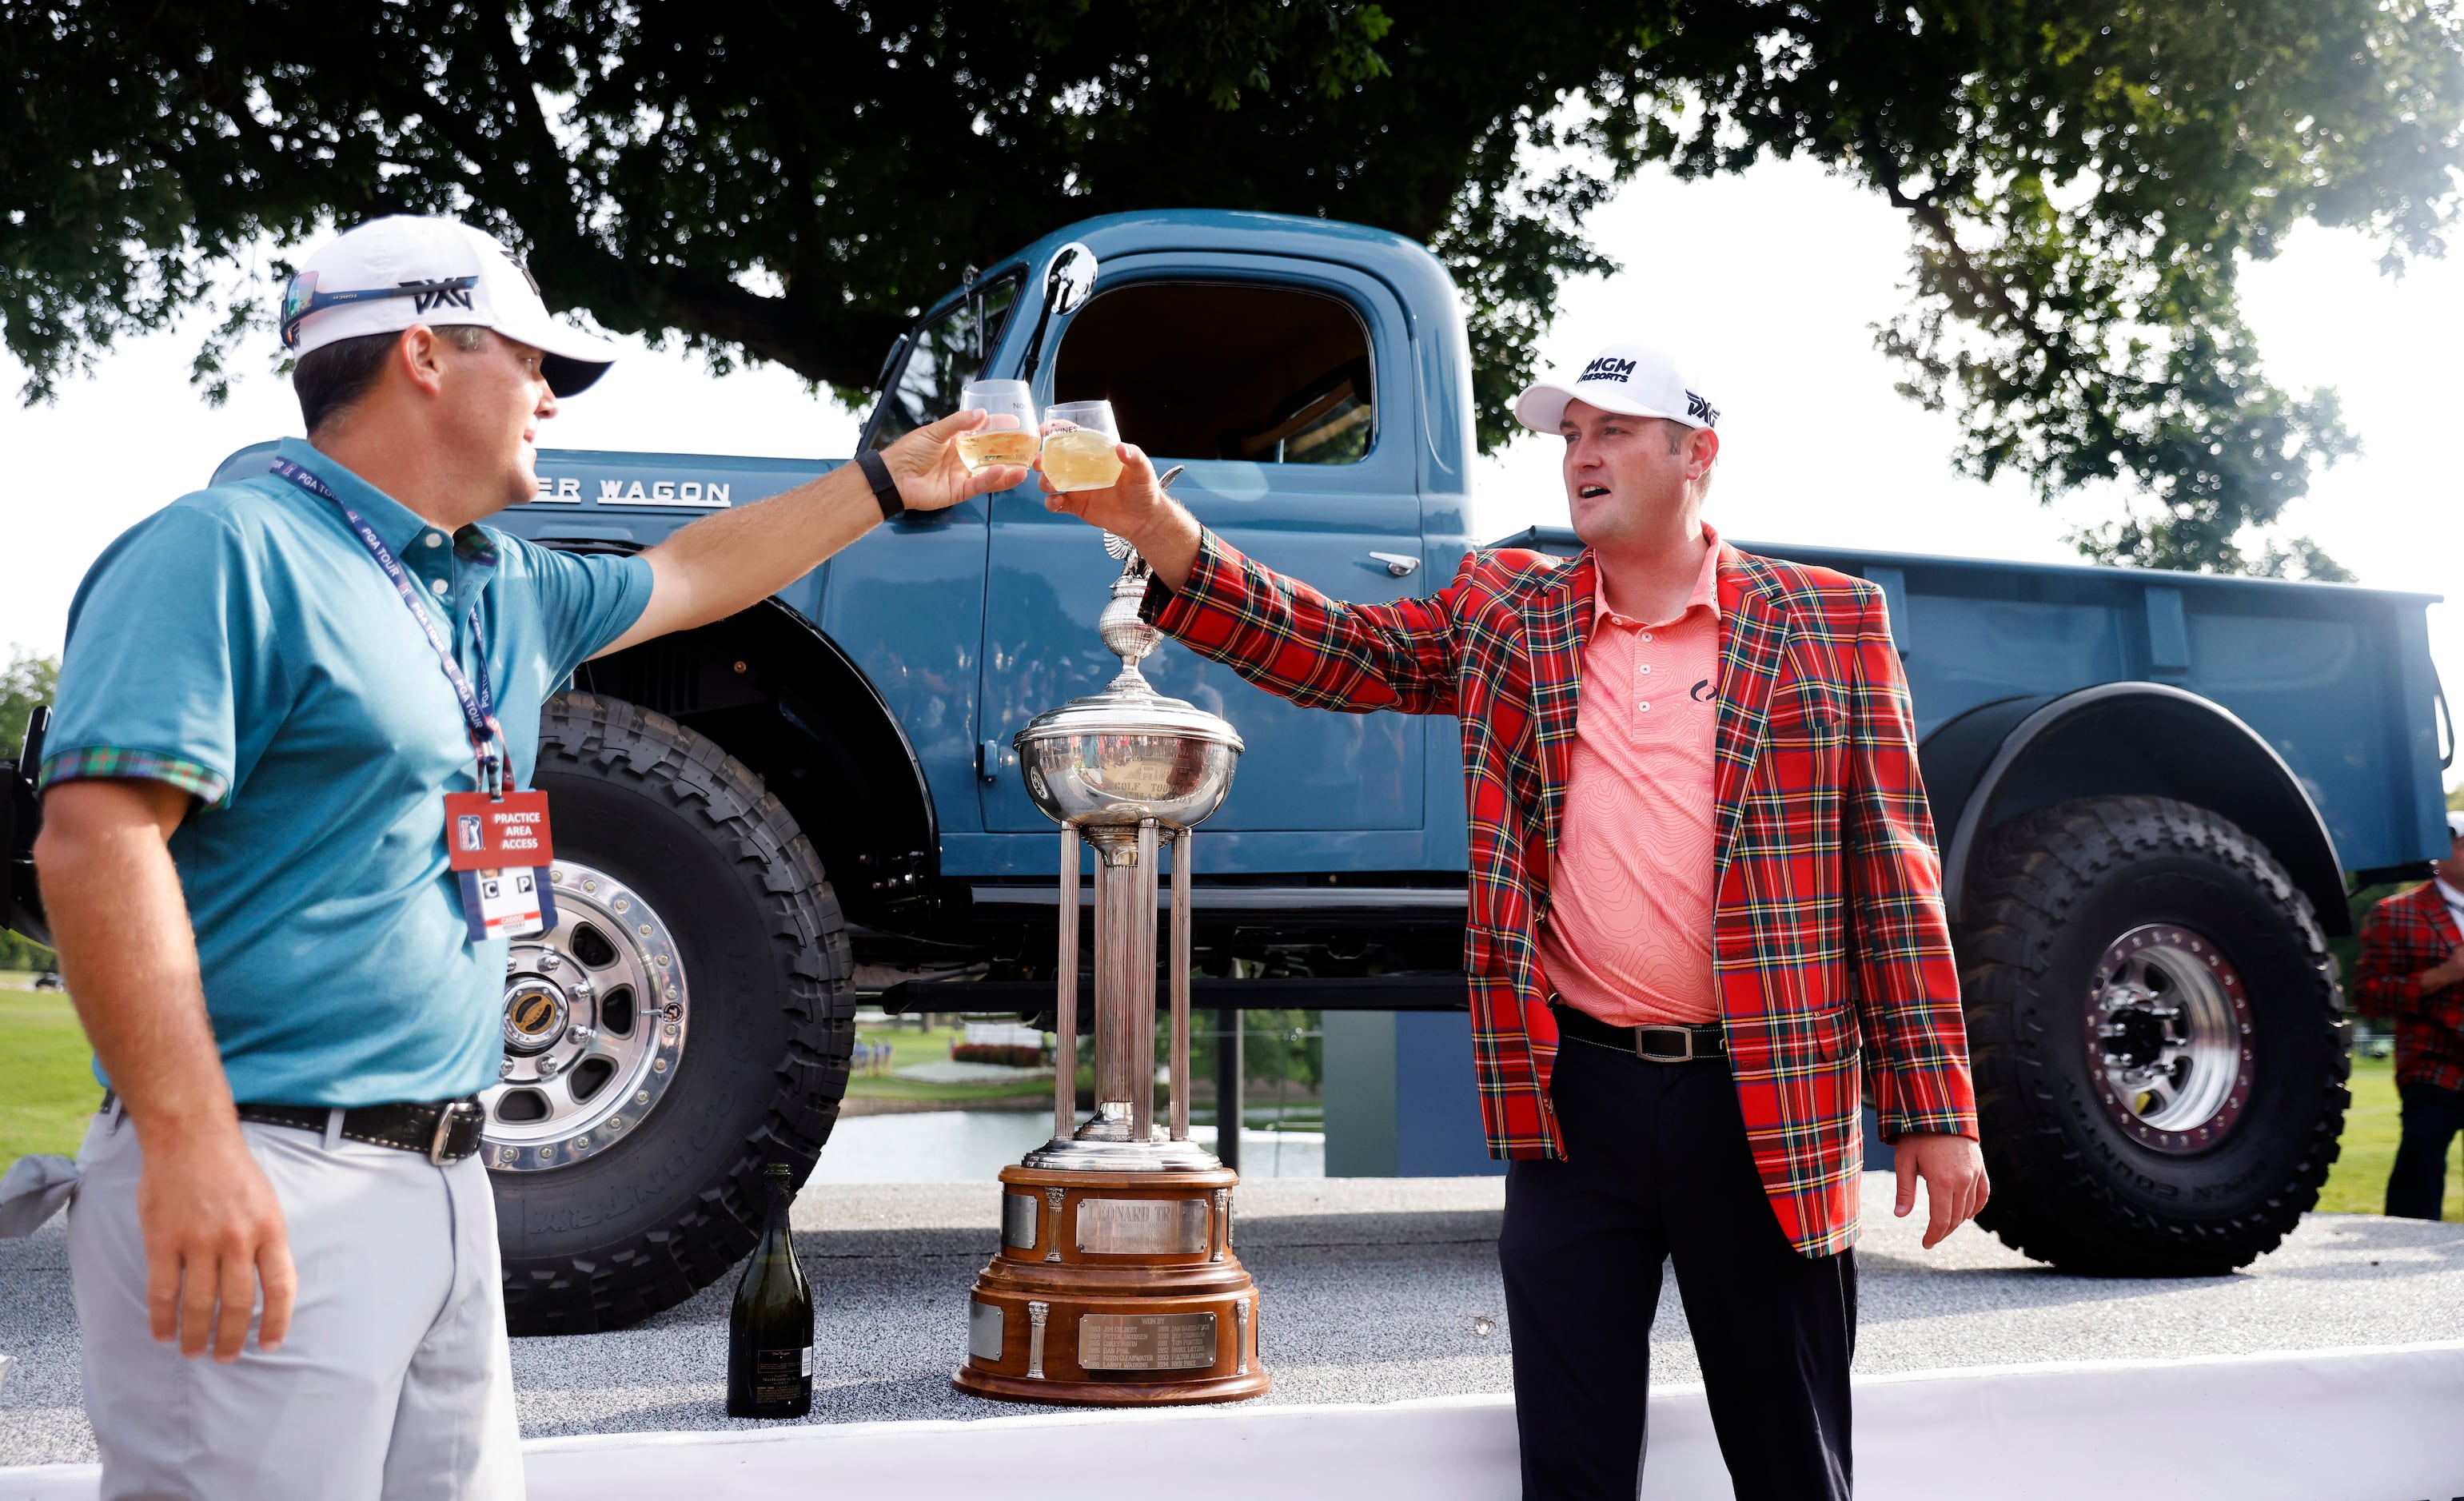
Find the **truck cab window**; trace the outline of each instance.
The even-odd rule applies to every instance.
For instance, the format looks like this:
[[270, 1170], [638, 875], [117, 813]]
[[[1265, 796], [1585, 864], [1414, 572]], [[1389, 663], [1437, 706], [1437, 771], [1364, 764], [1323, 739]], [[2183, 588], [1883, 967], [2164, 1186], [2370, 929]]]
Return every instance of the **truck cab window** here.
[[1100, 294], [1073, 318], [1054, 364], [1054, 401], [1111, 400], [1125, 438], [1160, 459], [1228, 459], [1268, 463], [1350, 464], [1364, 458], [1375, 441], [1375, 402], [1367, 329], [1350, 304], [1331, 295], [1249, 284], [1187, 282], [1136, 285]]
[[907, 432], [957, 411], [963, 384], [982, 372], [990, 351], [997, 346], [1023, 284], [1023, 276], [1013, 274], [979, 287], [935, 319], [920, 322], [909, 337], [910, 348], [898, 370], [892, 374], [870, 424], [869, 447], [882, 449]]

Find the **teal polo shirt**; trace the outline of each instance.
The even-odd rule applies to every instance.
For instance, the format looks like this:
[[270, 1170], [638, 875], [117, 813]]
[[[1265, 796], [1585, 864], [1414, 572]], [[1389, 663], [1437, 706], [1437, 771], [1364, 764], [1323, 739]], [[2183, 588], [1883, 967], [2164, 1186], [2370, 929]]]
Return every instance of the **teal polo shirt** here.
[[[187, 494], [119, 537], [85, 577], [74, 600], [41, 779], [46, 788], [77, 777], [147, 777], [185, 788], [196, 801], [169, 842], [196, 937], [208, 1012], [234, 1096], [242, 1101], [346, 1106], [462, 1097], [496, 1080], [508, 943], [471, 944], [444, 838], [444, 794], [476, 788], [474, 762], [456, 698], [427, 638], [335, 505], [270, 474]], [[560, 553], [475, 525], [449, 536], [306, 443], [292, 439], [278, 452], [322, 478], [395, 552], [473, 674], [482, 648], [517, 782], [531, 784], [542, 700], [639, 618], [652, 590], [646, 559]]]

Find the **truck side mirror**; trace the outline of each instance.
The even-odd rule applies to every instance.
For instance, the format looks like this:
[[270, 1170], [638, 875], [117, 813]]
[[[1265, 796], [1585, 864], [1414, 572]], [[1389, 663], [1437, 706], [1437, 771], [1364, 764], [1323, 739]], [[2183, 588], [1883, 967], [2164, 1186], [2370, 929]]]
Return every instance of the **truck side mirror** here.
[[50, 935], [33, 866], [32, 848], [40, 825], [40, 806], [33, 782], [40, 770], [43, 744], [51, 715], [50, 706], [37, 706], [33, 712], [23, 750], [16, 762], [0, 761], [0, 925], [38, 943], [49, 943]]
[[1045, 273], [1043, 306], [1034, 334], [1024, 354], [1020, 378], [1031, 381], [1039, 364], [1049, 321], [1056, 313], [1066, 316], [1084, 304], [1091, 293], [1100, 267], [1095, 254], [1080, 242], [1069, 242], [1056, 250]]
[[1047, 312], [1067, 315], [1073, 312], [1087, 300], [1097, 276], [1099, 264], [1092, 252], [1081, 243], [1072, 242], [1061, 248], [1055, 254], [1045, 276], [1045, 298]]

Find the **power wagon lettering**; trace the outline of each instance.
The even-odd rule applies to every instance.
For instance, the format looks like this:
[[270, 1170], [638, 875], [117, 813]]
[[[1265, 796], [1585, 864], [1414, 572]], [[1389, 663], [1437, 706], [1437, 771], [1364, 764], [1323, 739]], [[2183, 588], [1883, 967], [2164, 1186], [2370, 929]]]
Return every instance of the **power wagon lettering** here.
[[[679, 506], [711, 509], [729, 508], [732, 504], [732, 482], [696, 481], [598, 479], [596, 500], [603, 505]], [[578, 476], [542, 476], [537, 502], [577, 504], [583, 498], [583, 482]]]

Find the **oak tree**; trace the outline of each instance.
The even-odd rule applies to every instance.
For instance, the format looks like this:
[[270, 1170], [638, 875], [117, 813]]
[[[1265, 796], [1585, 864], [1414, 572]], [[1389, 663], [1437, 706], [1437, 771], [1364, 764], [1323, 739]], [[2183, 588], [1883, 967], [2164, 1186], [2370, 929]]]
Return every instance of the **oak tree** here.
[[1191, 205], [1327, 215], [1389, 228], [1432, 245], [1464, 291], [1484, 444], [1495, 444], [1564, 281], [1614, 266], [1581, 224], [1619, 180], [1655, 162], [1689, 178], [1736, 171], [1766, 156], [1808, 156], [1887, 199], [1911, 226], [1906, 311], [1880, 335], [1915, 400], [1957, 414], [1967, 470], [2023, 473], [2044, 494], [2108, 478], [2137, 496], [2124, 518], [2078, 539], [2092, 555], [2167, 567], [2338, 575], [2306, 540], [2254, 543], [2319, 467], [2354, 448], [2330, 392], [2290, 393], [2269, 382], [2235, 300], [2236, 274], [2303, 221], [2363, 228], [2383, 243], [2389, 271], [2439, 250], [2454, 210], [2464, 65], [2447, 0], [1947, 0], [1825, 5], [1762, 0], [1568, 0], [1547, 7], [1334, 0], [546, 0], [493, 6], [451, 0], [0, 0], [0, 50], [18, 105], [0, 142], [0, 333], [38, 401], [122, 336], [212, 311], [195, 376], [210, 397], [225, 389], [234, 350], [260, 336], [294, 249], [332, 225], [397, 209], [464, 214], [522, 247], [550, 302], [615, 330], [682, 339], [717, 364], [768, 359], [849, 396], [871, 381], [886, 344], [961, 271], [1079, 216]]

